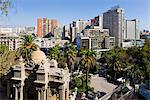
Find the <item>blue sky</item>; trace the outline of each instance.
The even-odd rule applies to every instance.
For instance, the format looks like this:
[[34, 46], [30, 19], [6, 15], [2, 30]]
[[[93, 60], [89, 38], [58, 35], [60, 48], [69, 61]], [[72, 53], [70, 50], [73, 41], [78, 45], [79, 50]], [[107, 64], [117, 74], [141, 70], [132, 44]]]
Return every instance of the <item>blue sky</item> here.
[[141, 29], [150, 29], [150, 0], [13, 0], [14, 2], [14, 7], [10, 9], [8, 17], [1, 17], [0, 20], [0, 25], [20, 26], [36, 26], [36, 22], [38, 17], [46, 17], [52, 19], [56, 19], [58, 20], [60, 24], [68, 24], [72, 22], [73, 20], [77, 20], [81, 18], [85, 19], [86, 20], [90, 19], [98, 15], [102, 15], [102, 13], [108, 10], [112, 7], [118, 5], [124, 9], [125, 11], [125, 18], [128, 19], [134, 19], [136, 18], [140, 20], [140, 25]]

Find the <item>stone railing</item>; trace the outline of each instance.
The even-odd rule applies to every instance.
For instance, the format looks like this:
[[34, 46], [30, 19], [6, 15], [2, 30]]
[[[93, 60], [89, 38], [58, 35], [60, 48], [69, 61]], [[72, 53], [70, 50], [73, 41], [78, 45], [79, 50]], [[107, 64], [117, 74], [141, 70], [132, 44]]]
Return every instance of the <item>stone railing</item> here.
[[110, 92], [105, 95], [98, 100], [106, 100], [110, 98], [113, 93], [119, 90], [121, 90], [121, 87], [122, 89], [124, 85], [122, 83], [120, 86], [114, 89]]
[[99, 99], [100, 100], [108, 100], [111, 96], [113, 93], [113, 91], [109, 92], [111, 93], [108, 93]]

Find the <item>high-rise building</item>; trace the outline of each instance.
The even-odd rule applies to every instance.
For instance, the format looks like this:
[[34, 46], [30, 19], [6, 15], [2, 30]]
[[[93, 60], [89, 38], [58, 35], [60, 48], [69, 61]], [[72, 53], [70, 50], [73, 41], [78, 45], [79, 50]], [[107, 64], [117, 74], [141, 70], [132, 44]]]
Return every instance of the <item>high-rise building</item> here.
[[135, 19], [131, 20], [126, 20], [125, 23], [125, 29], [124, 33], [125, 31], [124, 35], [124, 39], [135, 39], [133, 40], [137, 39], [135, 40], [140, 39], [140, 35], [139, 24], [139, 20]]
[[77, 35], [77, 33], [83, 33], [83, 31], [89, 24], [90, 26], [90, 22], [88, 21], [82, 20], [84, 19], [80, 19], [77, 21], [73, 21], [72, 25], [71, 23], [70, 26], [71, 39], [72, 43]]
[[54, 20], [51, 20], [51, 32], [54, 36], [55, 30], [58, 26], [58, 23], [56, 19], [52, 19]]
[[58, 24], [57, 20], [53, 19], [51, 20], [46, 18], [40, 19], [42, 18], [38, 18], [37, 23], [37, 35], [38, 37], [42, 37], [48, 34], [48, 33], [52, 33], [54, 35], [55, 30], [58, 26]]
[[124, 26], [124, 10], [118, 6], [116, 6], [112, 8], [106, 12], [103, 13], [103, 28], [109, 29], [110, 35], [110, 36], [114, 36], [115, 37], [115, 41], [116, 45], [117, 46], [121, 47], [123, 40]]
[[84, 19], [80, 19], [77, 21], [75, 21], [72, 23], [74, 28], [75, 26], [76, 28], [76, 32], [78, 33], [80, 33], [84, 30], [82, 29], [86, 29], [84, 28], [88, 25], [88, 21], [82, 20]]
[[[109, 30], [107, 29], [103, 29], [103, 30], [99, 28], [100, 29], [96, 28], [94, 29], [84, 29], [83, 33], [86, 33], [86, 35], [81, 35], [82, 39], [81, 37], [81, 43], [83, 38], [84, 39], [83, 37], [89, 37], [91, 40], [90, 39], [91, 43], [91, 47], [87, 49], [95, 50], [104, 49], [109, 49], [113, 47], [114, 47], [114, 45], [115, 41], [112, 41], [113, 40], [111, 39], [115, 40], [114, 36], [113, 38], [110, 38], [109, 34]], [[110, 43], [109, 43], [111, 40], [113, 43], [111, 43], [111, 47], [110, 48]], [[82, 48], [82, 45], [79, 46]], [[84, 42], [86, 42], [85, 40]]]
[[97, 27], [101, 29], [103, 29], [103, 17], [101, 16], [97, 16], [93, 19], [91, 19], [91, 26], [95, 28], [97, 28]]
[[42, 37], [43, 36], [42, 31], [42, 19], [40, 18], [38, 18], [37, 23], [37, 35], [38, 37]]
[[45, 18], [43, 18], [43, 23], [42, 21], [43, 26], [42, 24], [43, 29], [42, 30], [43, 36], [44, 36], [49, 33], [49, 19]]
[[64, 39], [68, 37], [69, 39], [69, 27], [70, 26], [67, 25], [63, 26], [62, 39]]

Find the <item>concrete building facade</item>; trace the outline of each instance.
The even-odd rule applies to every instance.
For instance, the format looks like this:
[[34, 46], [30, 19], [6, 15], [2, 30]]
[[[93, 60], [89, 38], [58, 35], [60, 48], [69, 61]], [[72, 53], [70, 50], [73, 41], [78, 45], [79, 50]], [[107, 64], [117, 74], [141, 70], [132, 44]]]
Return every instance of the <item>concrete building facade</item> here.
[[110, 36], [114, 36], [115, 37], [115, 41], [116, 45], [117, 46], [121, 47], [123, 40], [124, 26], [124, 9], [123, 9], [118, 6], [112, 8], [106, 12], [103, 13], [103, 28], [109, 29], [110, 35]]
[[64, 25], [63, 27], [62, 38], [62, 39], [69, 38], [70, 38], [70, 29], [68, 25]]
[[122, 46], [124, 48], [128, 48], [134, 46], [136, 46], [140, 47], [144, 46], [144, 39], [136, 39], [138, 40], [132, 39], [127, 39], [123, 41]]
[[102, 30], [98, 28], [96, 29], [86, 29], [82, 32], [87, 34], [85, 35], [81, 35], [80, 38], [81, 36], [80, 41], [80, 46], [77, 46], [84, 49], [95, 50], [106, 49], [110, 49], [114, 47], [115, 45], [115, 39], [114, 37], [110, 37], [109, 35], [109, 31], [108, 29], [104, 29]]
[[62, 46], [66, 43], [70, 43], [69, 42], [68, 40], [62, 40], [59, 38], [36, 38], [34, 42], [41, 48], [51, 48], [55, 46], [56, 45]]
[[131, 20], [126, 20], [125, 23], [125, 29], [124, 33], [125, 31], [124, 35], [124, 39], [136, 39], [134, 40], [139, 39], [140, 39], [140, 35], [139, 24], [139, 20], [135, 19]]
[[73, 21], [71, 25], [70, 23], [70, 33], [71, 37], [71, 41], [72, 43], [77, 36], [77, 33], [83, 33], [83, 31], [89, 24], [90, 26], [90, 22], [88, 21], [82, 20], [84, 19], [80, 19], [77, 21]]
[[103, 29], [103, 17], [99, 15], [100, 16], [97, 16], [93, 19], [91, 19], [91, 27], [95, 28], [99, 27], [97, 28]]
[[52, 33], [54, 35], [55, 30], [58, 26], [58, 24], [57, 20], [53, 19], [51, 20], [47, 18], [42, 18], [44, 19], [38, 18], [37, 21], [37, 35], [38, 37], [42, 37], [48, 34], [48, 33]]
[[9, 50], [16, 50], [19, 46], [19, 35], [10, 33], [6, 33], [8, 34], [0, 34], [0, 45], [5, 45], [9, 47]]
[[1, 27], [0, 30], [0, 34], [15, 34], [13, 33], [18, 34], [23, 34], [21, 33], [30, 34], [35, 34], [36, 32], [36, 27], [32, 26], [28, 26], [24, 27]]

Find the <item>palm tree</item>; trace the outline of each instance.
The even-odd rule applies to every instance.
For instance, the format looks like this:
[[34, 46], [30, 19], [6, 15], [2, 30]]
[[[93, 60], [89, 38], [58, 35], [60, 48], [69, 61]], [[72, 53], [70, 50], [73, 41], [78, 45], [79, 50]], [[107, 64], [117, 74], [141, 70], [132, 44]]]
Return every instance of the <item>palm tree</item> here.
[[149, 80], [150, 72], [149, 74], [150, 70], [150, 39], [148, 39], [147, 41], [146, 39], [143, 49], [142, 47], [143, 61], [144, 64], [142, 65], [144, 66], [143, 70], [145, 73], [145, 80]]
[[142, 71], [138, 65], [134, 64], [132, 65], [130, 65], [127, 69], [127, 74], [130, 78], [133, 83], [134, 87], [134, 93], [135, 91], [135, 86], [136, 80], [141, 80], [141, 79], [144, 75], [144, 71]]
[[105, 60], [107, 64], [108, 69], [111, 69], [109, 70], [114, 71], [114, 78], [116, 81], [117, 72], [119, 74], [120, 73], [124, 73], [125, 71], [125, 69], [127, 65], [128, 58], [127, 54], [125, 50], [120, 48], [116, 48], [114, 49], [104, 53], [103, 56], [103, 57]]
[[66, 59], [63, 51], [59, 51], [58, 57], [57, 62], [58, 60], [58, 67], [61, 68], [65, 68], [66, 66]]
[[148, 65], [145, 65], [148, 63], [145, 61], [145, 57], [144, 57], [142, 49], [138, 47], [132, 47], [127, 50], [127, 51], [129, 58], [129, 63], [130, 65], [127, 69], [127, 74], [130, 78], [133, 83], [135, 84], [135, 81], [139, 81], [138, 82], [142, 80], [142, 79], [145, 75], [143, 74], [147, 73], [144, 71], [148, 68], [144, 68]]
[[87, 51], [83, 51], [84, 53], [83, 52], [83, 57], [81, 59], [79, 64], [84, 67], [84, 68], [86, 72], [86, 96], [88, 93], [88, 78], [89, 70], [93, 67], [95, 66], [96, 62], [95, 63], [96, 59], [96, 53], [93, 51], [85, 50]]
[[50, 47], [49, 54], [50, 59], [53, 59], [58, 60], [58, 56], [60, 52], [60, 48], [59, 45], [57, 45], [55, 46], [51, 48]]
[[29, 60], [31, 56], [31, 53], [36, 50], [38, 46], [34, 43], [35, 37], [34, 37], [31, 35], [25, 35], [21, 37], [21, 42], [20, 46], [17, 50], [17, 54], [20, 56], [22, 56], [25, 60]]
[[72, 73], [72, 72], [74, 69], [74, 64], [76, 57], [76, 50], [74, 45], [68, 45], [65, 47], [65, 51], [66, 63], [67, 63], [71, 73]]

